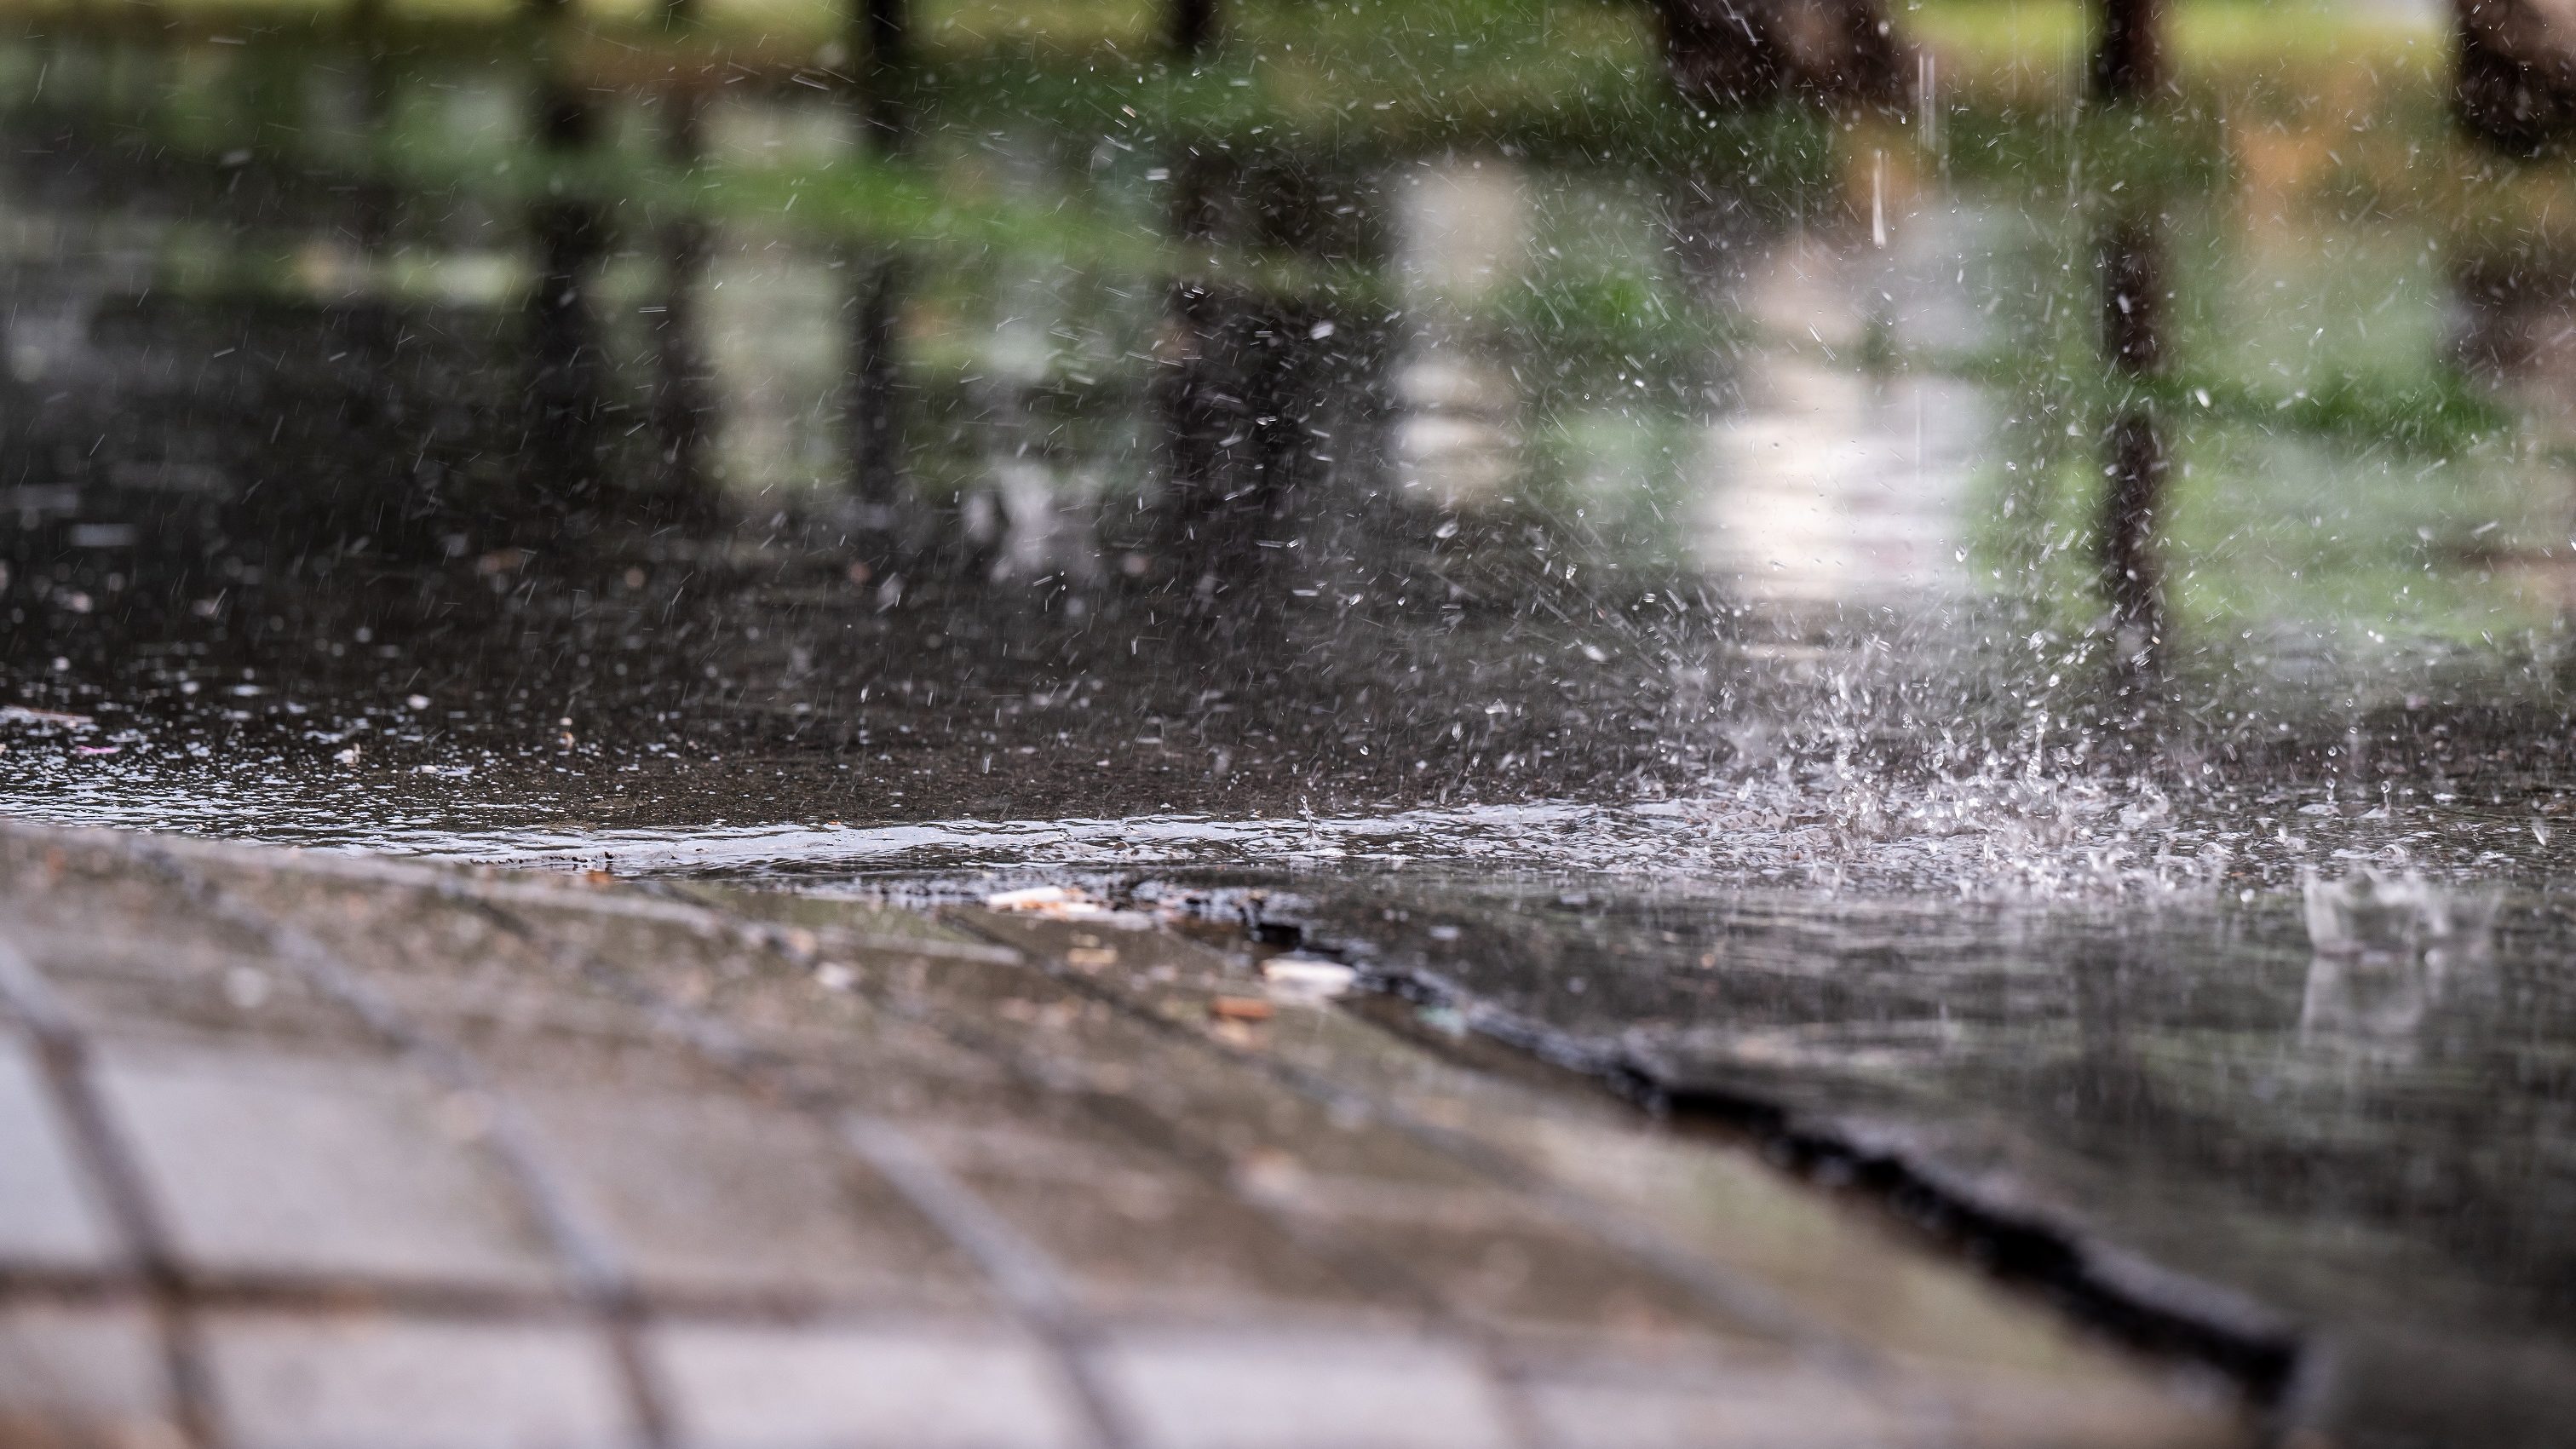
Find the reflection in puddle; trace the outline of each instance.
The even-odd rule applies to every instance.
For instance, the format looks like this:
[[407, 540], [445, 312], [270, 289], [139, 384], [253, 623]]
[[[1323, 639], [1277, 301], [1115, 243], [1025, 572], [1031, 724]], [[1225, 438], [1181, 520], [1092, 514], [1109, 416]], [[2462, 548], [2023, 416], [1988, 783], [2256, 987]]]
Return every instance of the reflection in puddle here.
[[1440, 510], [1491, 507], [1504, 497], [1520, 474], [1522, 393], [1505, 358], [1480, 348], [1469, 317], [1503, 290], [1527, 285], [1528, 200], [1521, 171], [1492, 158], [1452, 160], [1406, 174], [1394, 187], [1395, 268], [1414, 320], [1395, 368], [1394, 393], [1404, 411], [1393, 432], [1398, 485]]
[[2312, 952], [2298, 1023], [2302, 1042], [2324, 1051], [2367, 1054], [2397, 1065], [2414, 1063], [2423, 1051], [2429, 1016], [2450, 995], [2469, 992], [2468, 974], [2491, 971], [2492, 931], [2500, 893], [2492, 888], [2445, 887], [2412, 873], [2392, 876], [2365, 869], [2331, 883], [2310, 871], [2302, 880], [2305, 922]]
[[1970, 385], [1941, 378], [1873, 379], [1787, 355], [1758, 366], [1742, 412], [1715, 425], [1702, 529], [1711, 566], [1751, 600], [1781, 604], [1935, 604], [1953, 599], [1968, 587], [1962, 519], [1991, 434], [1981, 423], [1985, 399]]

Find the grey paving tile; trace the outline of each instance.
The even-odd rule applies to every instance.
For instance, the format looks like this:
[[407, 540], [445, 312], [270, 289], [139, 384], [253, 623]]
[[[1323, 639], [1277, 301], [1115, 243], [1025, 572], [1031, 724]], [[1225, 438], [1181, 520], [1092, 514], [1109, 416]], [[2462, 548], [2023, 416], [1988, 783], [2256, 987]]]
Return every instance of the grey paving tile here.
[[367, 1052], [379, 1049], [377, 1038], [352, 1011], [321, 993], [263, 953], [232, 949], [183, 935], [163, 937], [157, 920], [102, 933], [82, 928], [12, 929], [12, 939], [25, 955], [40, 964], [60, 1004], [78, 1028], [91, 1033], [141, 1034], [220, 1041], [249, 1037], [311, 1051]]
[[138, 1449], [180, 1449], [182, 1441], [170, 1416], [166, 1376], [152, 1324], [142, 1308], [130, 1305], [23, 1302], [0, 1304], [0, 1445], [126, 1444]]
[[[2005, 1449], [2055, 1449], [2078, 1445], [2091, 1449], [2209, 1449], [2252, 1441], [2242, 1415], [2205, 1376], [2196, 1378], [2095, 1372], [2049, 1376], [1946, 1364], [1920, 1366], [1913, 1375], [1916, 1402], [1934, 1406], [1950, 1428], [1949, 1442]], [[2324, 1445], [2330, 1441], [2295, 1431], [2282, 1442], [2295, 1446]]]
[[1055, 1366], [1036, 1345], [994, 1329], [884, 1324], [782, 1328], [701, 1326], [660, 1329], [650, 1338], [685, 1441], [699, 1449], [1050, 1449], [1086, 1443], [1073, 1401]]
[[1584, 1381], [1534, 1381], [1521, 1388], [1541, 1442], [1575, 1449], [1862, 1449], [1951, 1442], [1951, 1426], [1942, 1415], [1854, 1382], [1794, 1364], [1771, 1363], [1720, 1376], [1703, 1373], [1657, 1376], [1634, 1374]]
[[[1105, 1339], [1092, 1363], [1144, 1448], [1514, 1443], [1505, 1408], [1525, 1406], [1549, 1446], [1916, 1443], [2159, 1446], [2224, 1442], [2241, 1424], [1858, 1214], [1839, 1211], [1745, 1154], [1658, 1134], [1623, 1110], [1462, 1066], [1339, 1011], [1284, 1007], [1267, 1023], [1213, 1016], [1212, 997], [1260, 993], [1242, 963], [1158, 932], [1021, 931], [1062, 976], [963, 950], [944, 930], [892, 949], [899, 920], [797, 906], [757, 929], [621, 888], [493, 878], [494, 900], [449, 898], [413, 882], [304, 869], [285, 854], [191, 845], [233, 887], [338, 952], [351, 973], [439, 1038], [463, 1046], [528, 1112], [535, 1152], [670, 1315], [714, 1311], [689, 1295], [742, 1293], [868, 1312], [774, 1327], [664, 1321], [642, 1335], [688, 1446], [1074, 1443], [1079, 1421], [1042, 1352], [983, 1321], [980, 1281], [910, 1207], [787, 1104], [848, 1106], [902, 1134], [1036, 1252]], [[190, 1266], [209, 1271], [403, 1281], [430, 1288], [553, 1286], [557, 1267], [484, 1144], [489, 1112], [412, 1074], [338, 1004], [269, 969], [258, 934], [197, 921], [185, 897], [84, 845], [53, 850], [0, 823], [0, 894], [19, 891], [62, 993], [104, 1038], [99, 1086]], [[580, 1325], [300, 1315], [279, 1308], [214, 1314], [209, 1361], [238, 1449], [618, 1444], [634, 1438], [607, 1349]], [[0, 1060], [1, 1153], [0, 1254], [81, 1253], [39, 1094]], [[0, 1322], [0, 1444], [35, 1396], [14, 1362], [98, 1365], [98, 1403], [159, 1412], [152, 1344], [133, 1316], [15, 1338]], [[1692, 1264], [1761, 1283], [1888, 1368], [1858, 1389], [1791, 1352], [1769, 1358], [1676, 1286]], [[750, 1081], [637, 1000], [640, 987], [764, 1054]], [[1457, 1342], [1463, 1318], [1540, 1378], [1508, 1401]], [[1339, 1104], [1295, 1095], [1264, 1061], [1338, 1085]], [[1619, 1223], [1658, 1233], [1666, 1251], [1635, 1253]], [[46, 1307], [0, 1294], [0, 1313], [124, 1311]], [[1416, 1336], [1440, 1303], [1450, 1338]], [[1466, 1146], [1436, 1152], [1422, 1123]]]
[[1090, 1310], [1104, 1314], [1173, 1313], [1228, 1316], [1336, 1311], [1416, 1316], [1417, 1303], [1397, 1285], [1360, 1281], [1300, 1243], [1229, 1193], [1176, 1175], [1108, 1174], [1080, 1184], [1052, 1172], [1035, 1175], [982, 1167], [957, 1173], [999, 1216], [1053, 1259]]
[[1104, 1380], [1132, 1421], [1144, 1449], [1480, 1449], [1512, 1443], [1495, 1390], [1463, 1351], [1428, 1340], [1375, 1336], [1281, 1333], [1135, 1335], [1122, 1338], [1098, 1354]]
[[495, 1075], [515, 1081], [569, 1083], [624, 1078], [641, 1086], [720, 1082], [725, 1076], [695, 1051], [655, 1000], [716, 1024], [727, 1037], [777, 1063], [799, 1086], [881, 1112], [908, 1112], [927, 1099], [949, 1100], [999, 1078], [995, 1065], [942, 1039], [938, 1032], [881, 1013], [848, 983], [937, 966], [931, 958], [846, 952], [803, 966], [736, 933], [708, 933], [649, 915], [587, 914], [578, 907], [612, 905], [627, 898], [611, 891], [559, 890], [571, 906], [512, 907], [505, 913], [536, 935], [500, 928], [473, 903], [350, 879], [299, 880], [282, 873], [272, 880], [244, 880], [243, 892], [335, 952], [349, 971], [420, 1024], [470, 1052]]
[[441, 1096], [393, 1065], [376, 1062], [137, 1049], [102, 1053], [96, 1064], [102, 1096], [132, 1146], [186, 1266], [197, 1271], [383, 1278], [469, 1286], [542, 1287], [557, 1278], [545, 1246], [500, 1175], [474, 1145], [490, 1119], [474, 1102]]
[[94, 1190], [75, 1164], [60, 1117], [28, 1044], [21, 1039], [0, 1033], [0, 1264], [101, 1269], [119, 1256]]
[[429, 1321], [376, 1316], [243, 1313], [211, 1317], [206, 1326], [207, 1361], [225, 1426], [237, 1449], [622, 1449], [638, 1440], [619, 1391], [612, 1355], [597, 1336], [573, 1327]]
[[821, 935], [815, 949], [830, 950], [835, 936], [852, 936], [883, 945], [926, 944], [938, 947], [973, 949], [984, 944], [921, 913], [863, 901], [827, 899], [785, 892], [702, 881], [673, 882], [672, 893], [738, 916]]
[[543, 1158], [610, 1232], [647, 1290], [784, 1294], [965, 1305], [984, 1297], [974, 1268], [886, 1184], [852, 1160], [838, 1140], [809, 1118], [784, 1106], [738, 1097], [553, 1092], [521, 1096], [540, 1132]]
[[1461, 1319], [1492, 1327], [1580, 1330], [1615, 1336], [1729, 1335], [1751, 1340], [1765, 1336], [1752, 1326], [1717, 1312], [1683, 1285], [1607, 1245], [1559, 1225], [1525, 1217], [1519, 1221], [1464, 1223], [1343, 1219], [1330, 1225], [1335, 1237], [1402, 1266]]

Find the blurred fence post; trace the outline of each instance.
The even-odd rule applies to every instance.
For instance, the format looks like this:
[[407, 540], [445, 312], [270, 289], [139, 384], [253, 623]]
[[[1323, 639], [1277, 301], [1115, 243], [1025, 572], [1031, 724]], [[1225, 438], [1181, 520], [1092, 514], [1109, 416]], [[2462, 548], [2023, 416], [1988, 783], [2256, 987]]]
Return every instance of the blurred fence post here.
[[579, 158], [597, 139], [596, 107], [570, 75], [561, 49], [570, 0], [530, 0], [523, 11], [537, 68], [531, 131], [548, 173], [545, 189], [528, 206], [528, 224], [535, 258], [526, 311], [531, 371], [531, 454], [555, 503], [569, 509], [591, 500], [599, 485], [595, 428], [599, 407], [602, 361], [589, 314], [589, 280], [604, 252], [606, 226], [597, 200], [582, 194], [564, 165]]
[[912, 61], [911, 19], [907, 0], [854, 0], [849, 48], [862, 88], [861, 115], [879, 151], [896, 150], [907, 124], [901, 91]]
[[[903, 477], [903, 432], [899, 393], [901, 258], [892, 242], [862, 239], [848, 250], [854, 321], [849, 335], [848, 426], [852, 486], [864, 531], [889, 536], [896, 530]], [[903, 152], [911, 124], [906, 89], [913, 54], [907, 0], [850, 0], [852, 68], [857, 83], [855, 160], [865, 167], [879, 164]]]
[[2091, 94], [2096, 101], [2116, 103], [2138, 101], [2170, 85], [2162, 25], [2163, 0], [2102, 0], [2090, 74]]
[[2455, 39], [2454, 110], [2466, 130], [2483, 141], [2511, 154], [2536, 154], [2566, 140], [2576, 129], [2576, 18], [2563, 7], [2530, 0], [2455, 0]]
[[[662, 487], [653, 522], [700, 523], [710, 521], [716, 505], [707, 457], [716, 410], [711, 391], [712, 365], [702, 340], [698, 298], [705, 286], [713, 240], [713, 225], [686, 200], [676, 203], [659, 228], [664, 267], [663, 308], [656, 325], [653, 424], [662, 455]], [[673, 75], [664, 93], [663, 160], [685, 180], [703, 159], [705, 77], [696, 57], [685, 53], [675, 58]], [[665, 0], [664, 24], [674, 38], [685, 38], [698, 22], [697, 0]]]
[[1216, 0], [1172, 0], [1167, 41], [1173, 53], [1183, 60], [1194, 60], [1206, 51], [1215, 39], [1218, 18]]
[[1713, 109], [1752, 107], [1792, 98], [1842, 105], [1901, 107], [1908, 103], [1912, 76], [1883, 0], [1655, 0], [1667, 70], [1678, 90], [1693, 103]]

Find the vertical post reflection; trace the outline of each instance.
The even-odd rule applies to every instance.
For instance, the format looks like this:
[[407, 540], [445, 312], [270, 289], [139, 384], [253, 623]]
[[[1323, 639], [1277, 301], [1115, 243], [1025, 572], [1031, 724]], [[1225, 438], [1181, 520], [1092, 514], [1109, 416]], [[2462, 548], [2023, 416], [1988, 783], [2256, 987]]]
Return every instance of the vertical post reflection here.
[[854, 294], [850, 370], [850, 440], [855, 494], [876, 525], [887, 526], [904, 490], [903, 433], [899, 377], [901, 266], [891, 248], [860, 247], [850, 261]]
[[2148, 1133], [2168, 1125], [2171, 1116], [2147, 1060], [2141, 1056], [2129, 1019], [2134, 1013], [2128, 948], [2116, 940], [2086, 940], [2067, 963], [2073, 998], [2078, 1050], [2066, 1065], [2060, 1098], [2065, 1107], [2091, 1125], [2117, 1128], [2131, 1134]]
[[[546, 190], [531, 204], [528, 221], [535, 256], [525, 318], [530, 360], [530, 457], [556, 509], [569, 510], [593, 501], [599, 487], [597, 429], [603, 360], [591, 327], [587, 291], [590, 275], [603, 255], [605, 226], [596, 203], [551, 180]], [[597, 119], [593, 105], [564, 72], [564, 60], [557, 54], [567, 0], [535, 0], [528, 14], [537, 31], [539, 59], [532, 131], [537, 147], [551, 170], [576, 158], [595, 141]]]
[[[716, 504], [708, 457], [715, 414], [712, 365], [705, 348], [698, 301], [706, 286], [712, 240], [710, 222], [685, 209], [665, 219], [659, 231], [664, 265], [663, 309], [658, 319], [654, 345], [655, 385], [651, 420], [661, 452], [663, 480], [655, 521], [682, 524], [711, 522]], [[686, 170], [701, 161], [703, 143], [703, 93], [698, 75], [686, 74], [665, 94], [665, 156], [675, 168]], [[674, 0], [667, 12], [675, 29], [690, 21], [688, 0]]]
[[366, 271], [362, 294], [352, 299], [346, 317], [352, 350], [374, 358], [389, 353], [396, 340], [393, 300], [385, 271], [394, 238], [400, 196], [393, 177], [387, 174], [387, 133], [392, 122], [393, 66], [387, 47], [384, 0], [356, 0], [346, 19], [349, 59], [356, 95], [352, 110], [359, 175], [351, 201], [351, 231], [357, 254]]
[[2561, 6], [2538, 0], [2454, 0], [2454, 69], [2451, 108], [2464, 129], [2488, 146], [2513, 155], [2536, 155], [2562, 144], [2576, 128], [2576, 20]]
[[2164, 370], [2167, 290], [2163, 241], [2156, 217], [2126, 212], [2113, 215], [2096, 240], [2106, 360], [2119, 395], [2106, 438], [2106, 491], [2102, 559], [2105, 592], [2112, 611], [2119, 660], [2151, 671], [2160, 653], [2163, 599], [2154, 536], [2169, 460], [2149, 383]]
[[[893, 531], [904, 490], [904, 430], [900, 407], [900, 311], [903, 280], [900, 258], [891, 245], [861, 241], [847, 257], [852, 284], [852, 328], [849, 341], [848, 422], [852, 486], [863, 527], [881, 534]], [[911, 27], [905, 0], [853, 0], [850, 37], [858, 94], [853, 97], [859, 159], [878, 163], [903, 153], [912, 123], [907, 99]]]
[[1175, 56], [1183, 60], [1194, 60], [1204, 53], [1214, 41], [1218, 18], [1216, 0], [1171, 0], [1167, 41]]
[[2091, 64], [2090, 82], [2093, 98], [2105, 102], [2130, 102], [2142, 99], [2170, 83], [2162, 34], [2162, 0], [2100, 0], [2098, 29]]
[[[1267, 573], [1265, 554], [1285, 552], [1287, 527], [1296, 491], [1316, 469], [1313, 417], [1319, 405], [1317, 357], [1333, 331], [1317, 308], [1204, 276], [1184, 276], [1173, 283], [1152, 403], [1164, 441], [1165, 478], [1156, 531], [1170, 575], [1204, 613]], [[1226, 197], [1246, 194], [1246, 169], [1212, 146], [1186, 146], [1173, 168], [1172, 228], [1186, 248], [1210, 246], [1225, 231]], [[1266, 233], [1293, 234], [1300, 218], [1284, 215], [1257, 222]], [[1257, 600], [1225, 600], [1228, 613]]]
[[1667, 72], [1677, 90], [1692, 103], [1714, 109], [1760, 107], [1790, 96], [1837, 105], [1901, 107], [1909, 102], [1910, 70], [1883, 0], [1654, 0]]
[[849, 45], [862, 81], [862, 118], [878, 152], [898, 152], [911, 124], [905, 90], [911, 63], [911, 20], [907, 0], [856, 0]]

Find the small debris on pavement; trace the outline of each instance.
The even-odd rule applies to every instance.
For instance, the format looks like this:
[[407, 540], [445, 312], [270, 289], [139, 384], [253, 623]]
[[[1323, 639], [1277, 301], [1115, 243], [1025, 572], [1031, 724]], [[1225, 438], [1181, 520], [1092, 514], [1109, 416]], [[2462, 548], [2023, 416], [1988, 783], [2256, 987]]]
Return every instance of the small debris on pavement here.
[[1107, 913], [1109, 909], [1106, 904], [1076, 889], [1060, 886], [1039, 886], [999, 892], [984, 897], [985, 906], [993, 910], [1036, 914], [1059, 919], [1082, 919]]
[[[1152, 925], [1155, 919], [1146, 913], [1120, 909], [1080, 888], [1061, 886], [1039, 886], [1004, 891], [986, 896], [983, 903], [988, 909], [1034, 916], [1043, 919], [1094, 923], [1138, 930]], [[1071, 963], [1081, 967], [1087, 963], [1077, 960]]]
[[1221, 1021], [1256, 1022], [1270, 1019], [1275, 1013], [1275, 1007], [1270, 1001], [1259, 998], [1219, 996], [1212, 999], [1208, 1006], [1209, 1013]]
[[1354, 967], [1324, 958], [1283, 954], [1262, 964], [1261, 971], [1273, 997], [1298, 1001], [1322, 1001], [1345, 994], [1355, 984], [1358, 973]]

